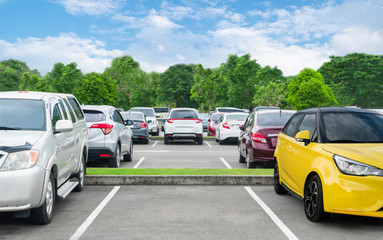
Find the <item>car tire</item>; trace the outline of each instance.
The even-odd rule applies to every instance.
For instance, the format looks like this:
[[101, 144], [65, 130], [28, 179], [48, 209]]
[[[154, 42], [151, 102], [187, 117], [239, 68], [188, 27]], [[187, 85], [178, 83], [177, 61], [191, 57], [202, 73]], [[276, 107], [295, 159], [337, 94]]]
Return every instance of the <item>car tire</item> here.
[[246, 158], [241, 155], [240, 151], [240, 147], [238, 147], [239, 155], [239, 163], [246, 163]]
[[130, 146], [129, 153], [128, 153], [123, 156], [123, 161], [126, 162], [131, 162], [133, 158], [133, 143], [131, 142]]
[[288, 193], [287, 192], [279, 182], [279, 168], [278, 163], [275, 159], [274, 166], [274, 189], [276, 193], [276, 194], [280, 195]]
[[203, 137], [201, 137], [203, 136], [199, 137], [197, 141], [198, 141], [198, 145], [202, 145], [203, 143]]
[[223, 145], [225, 142], [224, 140], [218, 139], [219, 145]]
[[245, 157], [246, 161], [248, 170], [249, 169], [257, 167], [255, 166], [257, 165], [253, 162], [250, 162], [249, 157], [249, 155], [247, 151], [246, 152], [246, 159]]
[[167, 145], [169, 144], [169, 138], [166, 134], [164, 137], [164, 144]]
[[145, 144], [149, 144], [149, 139], [147, 139], [142, 142]]
[[315, 175], [310, 178], [305, 187], [304, 194], [304, 209], [307, 219], [313, 222], [316, 222], [324, 220], [328, 218], [330, 214], [325, 212], [323, 206], [323, 197], [322, 186], [320, 178], [318, 175]]
[[120, 148], [119, 144], [117, 144], [115, 152], [115, 157], [109, 158], [108, 161], [108, 167], [111, 168], [119, 168], [121, 159], [121, 155]]
[[53, 173], [50, 173], [47, 188], [45, 195], [45, 199], [43, 205], [37, 208], [31, 210], [31, 211], [29, 219], [30, 219], [31, 223], [41, 225], [45, 225], [51, 222], [51, 220], [52, 220], [56, 202], [56, 188], [55, 181], [53, 175]]
[[80, 192], [82, 191], [84, 187], [84, 183], [86, 172], [86, 165], [85, 161], [86, 157], [83, 153], [82, 156], [80, 168], [78, 172], [76, 174], [76, 178], [78, 179], [79, 183], [74, 190], [76, 192]]

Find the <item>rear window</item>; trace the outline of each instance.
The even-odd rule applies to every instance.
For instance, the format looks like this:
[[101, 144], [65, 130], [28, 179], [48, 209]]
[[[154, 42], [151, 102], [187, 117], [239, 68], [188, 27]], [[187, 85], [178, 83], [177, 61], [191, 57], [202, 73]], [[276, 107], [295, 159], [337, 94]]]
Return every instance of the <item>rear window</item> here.
[[142, 120], [144, 119], [142, 113], [140, 112], [141, 113], [133, 112], [121, 112], [122, 117], [126, 120], [127, 119], [138, 120]]
[[213, 115], [211, 120], [214, 121], [220, 120], [218, 119], [224, 114], [215, 114]]
[[153, 109], [144, 109], [136, 108], [132, 108], [131, 111], [140, 112], [145, 113], [143, 114], [147, 117], [155, 117], [155, 113]]
[[228, 120], [235, 121], [235, 120], [239, 121], [243, 121], [246, 120], [247, 116], [248, 118], [248, 115], [244, 115], [242, 114], [240, 115], [227, 115], [226, 118]]
[[45, 131], [46, 127], [45, 102], [40, 100], [9, 99], [0, 99], [0, 130], [30, 130]]
[[195, 111], [189, 110], [177, 110], [172, 112], [170, 118], [175, 119], [199, 119], [198, 115]]
[[275, 127], [279, 126], [283, 127], [287, 122], [293, 114], [294, 113], [286, 113], [274, 112], [276, 113], [259, 114], [257, 118], [257, 125], [267, 127]]
[[104, 122], [106, 119], [106, 117], [102, 112], [94, 110], [83, 110], [85, 115], [86, 122]]

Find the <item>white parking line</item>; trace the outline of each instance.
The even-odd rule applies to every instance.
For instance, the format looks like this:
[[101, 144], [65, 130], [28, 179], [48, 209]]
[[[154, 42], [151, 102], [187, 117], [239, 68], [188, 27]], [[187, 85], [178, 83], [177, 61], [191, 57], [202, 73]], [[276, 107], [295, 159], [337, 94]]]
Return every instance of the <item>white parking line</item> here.
[[151, 146], [153, 147], [157, 146], [155, 145], [160, 141], [157, 141]]
[[132, 168], [138, 168], [143, 161], [144, 161], [145, 157], [141, 157], [137, 164]]
[[250, 187], [245, 187], [246, 190], [251, 196], [263, 209], [275, 223], [290, 240], [298, 240], [298, 239], [294, 234], [274, 213], [255, 193]]
[[120, 188], [120, 186], [115, 186], [112, 190], [107, 196], [97, 207], [89, 216], [84, 222], [71, 237], [70, 240], [78, 240], [84, 233], [87, 229], [92, 223], [98, 215], [113, 197], [117, 192]]
[[225, 165], [228, 169], [232, 169], [232, 167], [227, 163], [223, 157], [220, 157], [220, 159]]
[[212, 145], [207, 141], [205, 141], [207, 145], [211, 148], [212, 148]]

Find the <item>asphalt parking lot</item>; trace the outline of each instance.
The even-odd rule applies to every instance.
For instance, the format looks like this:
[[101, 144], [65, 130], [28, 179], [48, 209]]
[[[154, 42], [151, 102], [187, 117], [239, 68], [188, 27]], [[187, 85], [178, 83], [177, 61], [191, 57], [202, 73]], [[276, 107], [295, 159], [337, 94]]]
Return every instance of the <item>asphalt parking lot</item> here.
[[[86, 186], [83, 192], [70, 194], [67, 199], [58, 202], [54, 218], [50, 225], [44, 226], [31, 225], [26, 219], [16, 219], [8, 214], [0, 214], [0, 239], [162, 239], [381, 239], [383, 232], [383, 219], [338, 215], [332, 215], [329, 220], [321, 223], [312, 223], [307, 220], [303, 211], [303, 203], [290, 195], [279, 196], [275, 194], [272, 186], [152, 186], [126, 185], [122, 186]], [[214, 141], [206, 142], [201, 146], [188, 141], [164, 146], [163, 141], [151, 141], [149, 145], [135, 144], [133, 162], [123, 163], [122, 167], [161, 167], [229, 168], [246, 168], [245, 164], [238, 164], [238, 154], [236, 145], [219, 145]], [[223, 157], [227, 164], [223, 163]]]

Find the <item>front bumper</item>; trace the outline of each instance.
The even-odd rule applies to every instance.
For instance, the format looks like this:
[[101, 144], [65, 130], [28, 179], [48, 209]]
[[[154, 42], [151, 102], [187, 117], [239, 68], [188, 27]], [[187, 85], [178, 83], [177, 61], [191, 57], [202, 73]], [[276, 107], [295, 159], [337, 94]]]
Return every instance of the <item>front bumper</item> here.
[[44, 189], [44, 179], [47, 171], [39, 166], [36, 166], [31, 168], [21, 170], [9, 171], [4, 171], [0, 172], [0, 212], [9, 212], [20, 211], [29, 209], [39, 207]]

